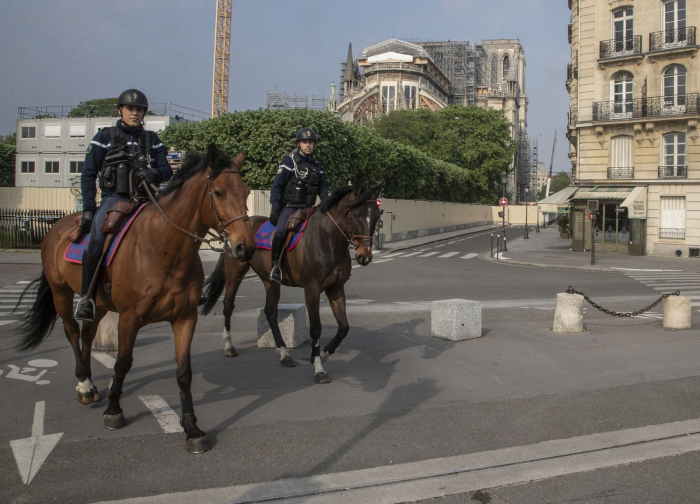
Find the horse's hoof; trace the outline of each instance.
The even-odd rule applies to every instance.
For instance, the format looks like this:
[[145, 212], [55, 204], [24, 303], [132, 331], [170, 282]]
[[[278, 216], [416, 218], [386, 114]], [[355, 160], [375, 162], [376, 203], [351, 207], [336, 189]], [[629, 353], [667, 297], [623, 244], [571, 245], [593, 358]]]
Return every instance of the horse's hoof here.
[[77, 398], [81, 404], [86, 405], [93, 404], [91, 403], [96, 402], [95, 395], [99, 401], [99, 394], [96, 394], [96, 390], [93, 390], [83, 393], [79, 391], [76, 391]]
[[210, 450], [211, 447], [205, 435], [200, 437], [186, 440], [186, 445], [188, 453], [195, 453], [193, 454], [203, 453]]
[[230, 357], [235, 357], [238, 355], [235, 349], [235, 347], [232, 347], [225, 349], [225, 353], [224, 351], [225, 356]]
[[111, 430], [115, 430], [123, 428], [126, 424], [125, 417], [124, 419], [123, 412], [115, 415], [105, 414], [104, 417], [104, 423], [106, 428]]
[[314, 376], [315, 383], [320, 384], [326, 384], [331, 382], [330, 378], [326, 372], [319, 372], [321, 373], [316, 373]]
[[295, 367], [296, 365], [293, 360], [290, 356], [286, 356], [280, 360], [281, 365], [284, 367]]
[[97, 388], [94, 388], [93, 403], [99, 402], [101, 399], [101, 397], [99, 393]]

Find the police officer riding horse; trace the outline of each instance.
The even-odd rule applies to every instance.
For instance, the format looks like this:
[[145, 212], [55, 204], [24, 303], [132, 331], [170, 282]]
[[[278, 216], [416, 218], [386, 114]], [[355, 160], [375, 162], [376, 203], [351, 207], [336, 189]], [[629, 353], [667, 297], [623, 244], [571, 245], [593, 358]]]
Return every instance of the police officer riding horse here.
[[317, 137], [315, 132], [311, 128], [305, 127], [299, 130], [296, 135], [296, 147], [291, 154], [282, 160], [272, 185], [270, 200], [272, 208], [270, 216], [270, 221], [276, 228], [271, 241], [271, 267], [269, 281], [275, 284], [280, 284], [282, 279], [279, 262], [287, 237], [287, 224], [290, 217], [297, 210], [313, 206], [318, 196], [323, 200], [328, 197], [329, 192], [325, 176], [321, 164], [312, 156]]
[[[134, 200], [148, 196], [140, 185], [144, 182], [151, 185], [167, 181], [172, 177], [172, 170], [167, 162], [166, 149], [155, 133], [144, 129], [143, 120], [148, 110], [148, 100], [143, 93], [135, 89], [128, 89], [119, 95], [117, 107], [120, 117], [115, 126], [103, 129], [95, 135], [87, 149], [81, 180], [83, 211], [80, 227], [82, 232], [91, 234], [82, 259], [82, 297], [78, 303], [74, 318], [78, 320], [93, 321], [95, 314], [94, 295], [88, 296], [91, 284], [98, 269], [106, 238], [100, 228], [109, 209], [117, 202]], [[96, 182], [98, 178], [102, 199], [99, 209], [96, 204]]]

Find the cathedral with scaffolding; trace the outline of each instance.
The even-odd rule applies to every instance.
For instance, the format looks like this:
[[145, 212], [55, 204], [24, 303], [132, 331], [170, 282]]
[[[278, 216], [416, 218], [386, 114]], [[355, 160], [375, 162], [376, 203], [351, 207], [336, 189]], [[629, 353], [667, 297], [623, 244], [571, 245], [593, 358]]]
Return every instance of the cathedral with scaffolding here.
[[525, 89], [525, 61], [524, 50], [518, 39], [483, 40], [479, 45], [466, 41], [441, 41], [403, 40], [392, 38], [364, 49], [360, 58], [354, 58], [351, 43], [348, 49], [347, 59], [340, 64], [340, 87], [332, 86], [328, 109], [346, 121], [361, 123], [394, 110], [428, 109], [436, 111], [450, 105], [471, 105], [494, 110], [502, 110], [512, 126], [511, 135], [520, 144], [512, 164], [508, 191], [516, 204], [527, 199], [525, 188], [529, 189], [531, 202], [536, 190], [537, 145], [527, 134], [527, 112], [528, 100]]

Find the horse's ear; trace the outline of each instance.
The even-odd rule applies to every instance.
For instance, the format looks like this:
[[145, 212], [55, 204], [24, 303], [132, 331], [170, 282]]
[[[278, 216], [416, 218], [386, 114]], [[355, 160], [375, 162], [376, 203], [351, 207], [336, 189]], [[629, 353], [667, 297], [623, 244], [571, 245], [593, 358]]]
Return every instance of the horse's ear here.
[[380, 196], [384, 186], [385, 181], [379, 181], [371, 190], [372, 198], [377, 200]]
[[207, 166], [212, 167], [216, 166], [219, 156], [219, 152], [215, 144], [211, 143], [208, 148], [207, 153], [206, 159], [207, 163]]
[[235, 167], [239, 169], [240, 170], [243, 166], [245, 162], [245, 157], [243, 153], [238, 153], [233, 163]]

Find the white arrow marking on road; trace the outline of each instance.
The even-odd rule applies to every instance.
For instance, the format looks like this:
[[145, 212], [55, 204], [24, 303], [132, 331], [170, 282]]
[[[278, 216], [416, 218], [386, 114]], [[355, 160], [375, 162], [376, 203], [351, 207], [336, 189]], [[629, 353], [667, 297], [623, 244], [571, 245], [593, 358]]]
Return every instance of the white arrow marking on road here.
[[47, 435], [43, 434], [44, 429], [45, 401], [38, 401], [35, 406], [34, 418], [32, 428], [32, 437], [10, 441], [10, 443], [17, 465], [24, 484], [29, 484], [36, 475], [40, 468], [63, 435], [62, 433]]
[[148, 408], [155, 417], [165, 433], [180, 433], [184, 431], [180, 424], [180, 419], [160, 395], [145, 395], [138, 397]]

